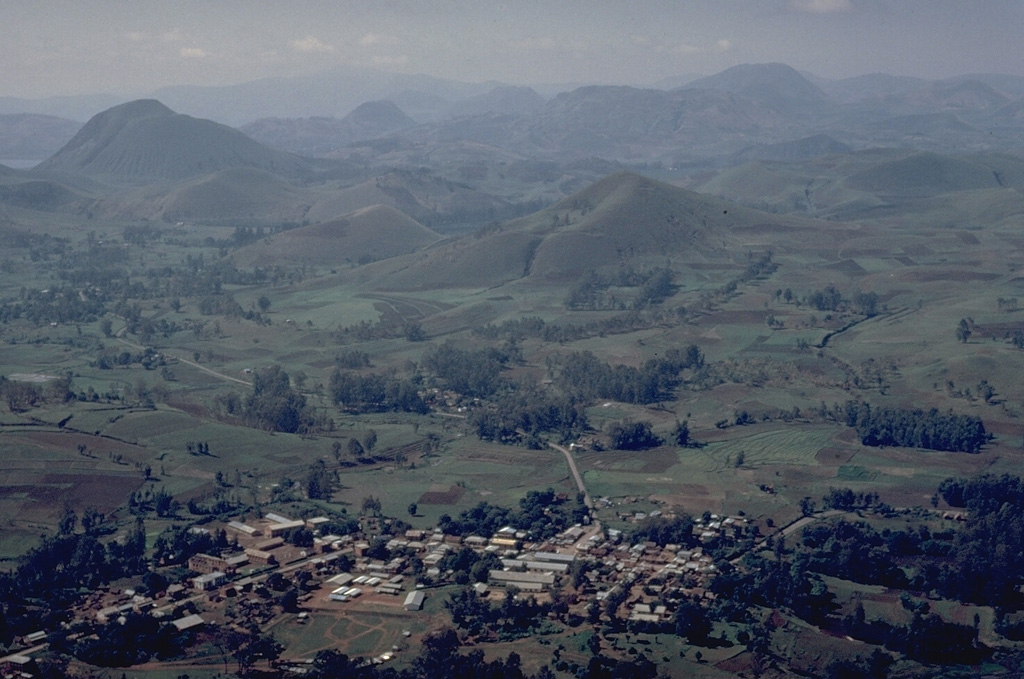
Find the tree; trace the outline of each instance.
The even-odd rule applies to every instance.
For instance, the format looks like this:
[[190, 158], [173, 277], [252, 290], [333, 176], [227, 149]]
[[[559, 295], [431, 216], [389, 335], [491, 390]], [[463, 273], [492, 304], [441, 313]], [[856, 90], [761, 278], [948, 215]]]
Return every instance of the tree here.
[[677, 422], [672, 434], [672, 439], [679, 447], [689, 447], [691, 443], [690, 433], [687, 421]]
[[271, 306], [271, 302], [267, 296], [263, 295], [257, 300], [257, 304], [261, 312], [267, 312]]
[[244, 403], [244, 414], [248, 424], [258, 428], [293, 433], [299, 432], [311, 420], [307, 411], [306, 398], [291, 388], [288, 374], [277, 365], [258, 371], [253, 375], [253, 391]]
[[367, 452], [372, 452], [377, 442], [377, 432], [373, 429], [369, 429], [364, 438], [363, 445]]
[[364, 514], [368, 513], [375, 516], [379, 515], [381, 511], [381, 501], [376, 497], [371, 495], [365, 497], [362, 502], [362, 510]]
[[655, 447], [662, 443], [661, 439], [653, 433], [651, 423], [647, 421], [635, 422], [627, 419], [611, 426], [609, 431], [612, 447], [619, 450], [643, 450]]
[[417, 503], [413, 502], [408, 505], [407, 509], [410, 516], [416, 516], [418, 509]]
[[426, 340], [427, 338], [426, 334], [422, 327], [419, 323], [407, 323], [403, 325], [402, 332], [408, 342], [421, 342]]
[[308, 470], [305, 480], [305, 484], [307, 495], [310, 499], [325, 500], [330, 501], [334, 489], [333, 476], [327, 469], [323, 460], [317, 460]]
[[353, 459], [360, 459], [364, 454], [364, 449], [362, 444], [355, 438], [349, 440], [348, 445], [348, 452]]
[[972, 333], [970, 325], [967, 319], [962, 318], [959, 322], [956, 331], [956, 337], [959, 342], [963, 343], [967, 342]]

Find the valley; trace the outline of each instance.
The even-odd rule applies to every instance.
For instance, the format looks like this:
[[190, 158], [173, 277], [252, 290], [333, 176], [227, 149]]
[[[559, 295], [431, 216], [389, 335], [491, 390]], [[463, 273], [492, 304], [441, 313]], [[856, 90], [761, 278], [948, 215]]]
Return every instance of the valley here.
[[101, 111], [32, 169], [0, 168], [0, 536], [0, 636], [6, 664], [42, 676], [267, 676], [432, 676], [431, 663], [471, 676], [1016, 676], [1021, 655], [1024, 416], [1024, 341], [1021, 136], [1019, 79], [834, 81], [820, 86], [780, 63], [731, 69], [673, 90], [586, 86], [546, 98], [524, 87], [471, 93], [431, 119], [382, 100], [367, 101], [345, 118], [263, 118], [235, 128], [142, 99]]

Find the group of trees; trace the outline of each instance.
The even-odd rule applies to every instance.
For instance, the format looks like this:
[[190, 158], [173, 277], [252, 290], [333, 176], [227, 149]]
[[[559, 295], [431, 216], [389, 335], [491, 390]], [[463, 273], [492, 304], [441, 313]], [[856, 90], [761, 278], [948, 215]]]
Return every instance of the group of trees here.
[[955, 414], [950, 412], [944, 414], [935, 409], [924, 411], [919, 409], [873, 408], [865, 402], [848, 401], [845, 408], [846, 426], [855, 427], [863, 445], [914, 447], [943, 451], [977, 453], [990, 438], [980, 418], [976, 416]]
[[619, 450], [644, 450], [660, 446], [664, 441], [653, 432], [651, 423], [647, 421], [635, 421], [627, 419], [610, 425], [608, 432], [612, 448]]
[[12, 380], [0, 375], [0, 398], [11, 412], [23, 412], [41, 403], [65, 403], [76, 398], [73, 388], [71, 375], [62, 375], [41, 384], [24, 381]]
[[687, 313], [683, 306], [672, 310], [632, 310], [599, 319], [593, 319], [581, 324], [571, 324], [549, 323], [536, 316], [504, 321], [500, 325], [488, 324], [475, 329], [474, 334], [485, 339], [502, 339], [513, 342], [529, 339], [561, 343], [576, 341], [591, 337], [625, 333], [651, 327], [661, 322], [677, 321]]
[[256, 428], [291, 433], [297, 433], [311, 429], [315, 420], [311, 409], [307, 405], [306, 398], [291, 387], [289, 375], [279, 366], [275, 365], [258, 371], [253, 374], [253, 385], [251, 393], [244, 401], [242, 415], [248, 425]]
[[487, 635], [505, 641], [532, 635], [537, 627], [543, 623], [547, 614], [552, 608], [550, 603], [540, 605], [534, 597], [518, 597], [511, 587], [506, 592], [503, 601], [498, 605], [493, 605], [488, 600], [480, 598], [471, 588], [465, 588], [450, 595], [445, 604], [455, 626], [466, 631], [468, 635], [475, 637]]
[[692, 516], [680, 514], [671, 519], [661, 516], [647, 517], [638, 523], [632, 535], [633, 541], [638, 542], [651, 541], [662, 547], [673, 544], [686, 548], [696, 545], [697, 541], [693, 531], [694, 523]]
[[369, 374], [360, 374], [348, 371], [336, 370], [331, 375], [328, 387], [333, 402], [347, 411], [364, 413], [369, 412], [400, 411], [424, 414], [430, 410], [420, 394], [418, 385], [410, 379], [373, 373]]
[[630, 267], [621, 269], [614, 275], [602, 275], [592, 270], [583, 275], [570, 291], [565, 302], [567, 308], [595, 310], [602, 309], [624, 309], [627, 305], [627, 300], [619, 298], [608, 292], [611, 287], [637, 290], [629, 301], [629, 306], [634, 309], [642, 309], [650, 305], [660, 303], [675, 292], [672, 280], [672, 270], [665, 268], [657, 268], [649, 270], [638, 271]]
[[517, 388], [500, 395], [490, 407], [478, 409], [471, 415], [471, 423], [480, 439], [512, 443], [520, 440], [525, 432], [528, 445], [537, 448], [542, 446], [539, 436], [544, 433], [554, 433], [562, 441], [568, 441], [582, 434], [589, 426], [583, 403], [571, 397], [559, 395], [532, 385], [517, 385]]
[[584, 400], [603, 398], [630, 403], [647, 404], [669, 399], [671, 392], [679, 383], [679, 374], [686, 369], [700, 369], [704, 363], [703, 354], [695, 344], [683, 349], [669, 349], [663, 358], [647, 360], [640, 369], [624, 365], [613, 366], [602, 361], [589, 351], [575, 352], [554, 357], [549, 360], [549, 372], [553, 375], [555, 384], [562, 392]]
[[476, 350], [460, 348], [450, 341], [430, 349], [424, 356], [423, 361], [424, 367], [443, 381], [447, 388], [464, 395], [482, 398], [490, 398], [506, 385], [499, 375], [509, 363], [511, 358], [508, 352], [492, 348]]
[[973, 479], [948, 479], [939, 486], [939, 493], [951, 506], [968, 507], [966, 522], [956, 530], [933, 531], [924, 526], [879, 530], [862, 521], [836, 521], [814, 525], [804, 530], [801, 546], [806, 553], [805, 567], [812, 571], [853, 581], [935, 593], [948, 598], [985, 605], [999, 605], [1012, 610], [1024, 605], [1024, 517], [1024, 481], [1015, 476], [986, 476]]
[[137, 518], [122, 539], [101, 541], [103, 524], [88, 513], [87, 532], [76, 532], [79, 517], [69, 509], [61, 519], [59, 534], [41, 539], [39, 544], [21, 557], [16, 568], [0, 574], [0, 625], [6, 635], [24, 634], [39, 629], [51, 629], [70, 618], [74, 603], [79, 599], [81, 588], [92, 588], [122, 577], [136, 576], [146, 571], [148, 563], [145, 557], [146, 531], [142, 521]]
[[438, 519], [438, 527], [444, 534], [465, 536], [472, 535], [490, 537], [503, 527], [510, 526], [530, 533], [532, 539], [540, 540], [549, 538], [575, 524], [583, 522], [588, 513], [582, 497], [578, 495], [573, 501], [560, 496], [550, 488], [544, 491], [530, 491], [520, 502], [518, 511], [484, 502], [460, 513], [457, 519], [445, 514]]
[[866, 621], [863, 608], [859, 607], [853, 616], [848, 616], [844, 621], [844, 631], [851, 637], [884, 647], [892, 651], [923, 663], [969, 665], [979, 662], [989, 655], [989, 650], [978, 642], [978, 627], [945, 621], [939, 615], [915, 611], [909, 623], [902, 625], [883, 620]]
[[843, 311], [848, 310], [857, 312], [870, 317], [878, 314], [878, 297], [877, 293], [856, 291], [850, 299], [844, 298], [842, 294], [833, 284], [829, 284], [823, 289], [813, 291], [805, 297], [804, 302], [809, 306], [819, 311]]

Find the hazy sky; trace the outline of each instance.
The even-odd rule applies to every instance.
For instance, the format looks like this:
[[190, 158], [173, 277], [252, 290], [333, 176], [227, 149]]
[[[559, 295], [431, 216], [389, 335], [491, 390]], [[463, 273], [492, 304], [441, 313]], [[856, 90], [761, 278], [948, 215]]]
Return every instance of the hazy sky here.
[[497, 80], [513, 83], [592, 82], [642, 85], [685, 73], [711, 74], [740, 63], [783, 62], [828, 78], [879, 72], [935, 78], [974, 72], [1024, 73], [1024, 3], [1020, 0], [531, 0], [279, 0], [0, 0], [0, 95], [30, 97], [104, 92], [137, 96], [170, 84], [224, 85], [271, 76], [310, 74], [340, 66], [361, 66], [470, 81]]

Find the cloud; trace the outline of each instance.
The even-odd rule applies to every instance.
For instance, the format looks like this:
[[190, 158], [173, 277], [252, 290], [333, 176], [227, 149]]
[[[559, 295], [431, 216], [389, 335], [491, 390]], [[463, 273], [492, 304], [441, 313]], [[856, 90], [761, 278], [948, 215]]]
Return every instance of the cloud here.
[[184, 47], [179, 50], [179, 56], [185, 59], [198, 59], [205, 58], [209, 54], [201, 48], [195, 47]]
[[530, 37], [520, 40], [513, 41], [509, 44], [515, 48], [527, 50], [551, 50], [556, 48], [559, 43], [552, 37]]
[[690, 54], [695, 54], [701, 52], [700, 48], [692, 45], [686, 44], [680, 44], [682, 45], [677, 45], [672, 48], [675, 53], [687, 55]]
[[379, 66], [398, 66], [406, 64], [409, 60], [406, 55], [380, 55], [372, 57], [373, 64]]
[[359, 39], [359, 45], [365, 47], [380, 45], [394, 45], [399, 43], [399, 39], [394, 36], [370, 32], [366, 34]]
[[727, 51], [731, 49], [732, 45], [731, 41], [727, 39], [719, 39], [715, 44], [716, 51], [723, 52]]
[[852, 7], [851, 0], [791, 0], [790, 6], [795, 10], [799, 11], [822, 14], [849, 11]]
[[289, 43], [292, 49], [296, 51], [310, 53], [329, 53], [334, 52], [334, 47], [322, 41], [314, 36], [311, 35], [301, 39], [293, 40]]

